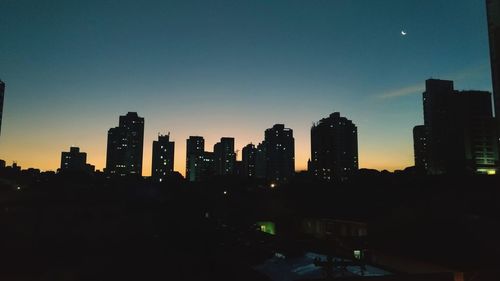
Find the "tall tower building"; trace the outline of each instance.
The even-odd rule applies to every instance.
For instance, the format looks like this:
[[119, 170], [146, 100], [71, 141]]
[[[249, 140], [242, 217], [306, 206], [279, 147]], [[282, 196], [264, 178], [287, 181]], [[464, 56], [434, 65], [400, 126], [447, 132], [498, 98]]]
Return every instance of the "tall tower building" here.
[[143, 143], [144, 133], [144, 118], [138, 116], [137, 112], [129, 112], [124, 116], [120, 116], [119, 121], [119, 127], [111, 128], [108, 132], [107, 156], [106, 163], [106, 173], [111, 176], [142, 176]]
[[414, 153], [414, 157], [415, 167], [419, 172], [423, 172], [427, 171], [427, 154], [426, 156], [427, 150], [427, 135], [426, 130], [424, 125], [418, 125], [413, 128]]
[[313, 176], [326, 181], [341, 181], [347, 179], [349, 175], [358, 170], [358, 151], [357, 128], [350, 119], [340, 116], [340, 113], [336, 112], [321, 120], [312, 126], [311, 131], [311, 161], [309, 165]]
[[251, 143], [247, 145], [242, 149], [242, 176], [252, 178], [256, 176], [256, 164], [257, 148]]
[[497, 128], [495, 120], [493, 117], [491, 99], [491, 93], [483, 91], [461, 91], [456, 93], [459, 113], [455, 119], [455, 123], [459, 124], [459, 135], [463, 142], [462, 150], [464, 154], [464, 161], [465, 171], [470, 173], [485, 174], [496, 174], [498, 167], [498, 151]]
[[255, 177], [259, 179], [266, 179], [267, 171], [267, 165], [266, 146], [266, 142], [264, 141], [257, 145], [255, 155]]
[[158, 182], [163, 182], [167, 177], [173, 173], [174, 165], [174, 153], [175, 143], [170, 141], [169, 138], [170, 134], [166, 135], [159, 135], [157, 141], [153, 141], [152, 156], [152, 170], [151, 174], [153, 181]]
[[295, 172], [294, 143], [293, 130], [285, 127], [283, 124], [277, 124], [265, 131], [266, 157], [266, 174], [267, 180], [277, 183], [285, 183], [291, 180]]
[[457, 135], [456, 126], [449, 126], [453, 119], [455, 109], [453, 105], [454, 86], [452, 81], [433, 79], [428, 79], [426, 82], [426, 89], [423, 95], [424, 125], [426, 129], [428, 138], [427, 140], [428, 170], [428, 174], [441, 174], [449, 172], [451, 166], [459, 161], [460, 155], [456, 153], [460, 145], [456, 143], [452, 143], [453, 135]]
[[[457, 174], [468, 173], [493, 174], [497, 172], [498, 158], [498, 146], [495, 121], [492, 114], [491, 93], [481, 91], [464, 91], [460, 92], [454, 90], [452, 81], [429, 79], [426, 83], [426, 90], [423, 94], [424, 118], [425, 148], [425, 154], [428, 174]], [[415, 148], [422, 145], [418, 143], [414, 143]]]
[[4, 100], [5, 84], [1, 79], [0, 82], [0, 136], [1, 134], [1, 127], [2, 123], [3, 109]]
[[190, 181], [200, 181], [202, 173], [203, 168], [204, 154], [205, 154], [204, 147], [205, 145], [204, 138], [200, 136], [190, 136], [186, 141], [186, 178]]
[[215, 173], [218, 175], [234, 175], [235, 169], [236, 155], [234, 149], [234, 138], [222, 137], [220, 141], [214, 145], [214, 149]]

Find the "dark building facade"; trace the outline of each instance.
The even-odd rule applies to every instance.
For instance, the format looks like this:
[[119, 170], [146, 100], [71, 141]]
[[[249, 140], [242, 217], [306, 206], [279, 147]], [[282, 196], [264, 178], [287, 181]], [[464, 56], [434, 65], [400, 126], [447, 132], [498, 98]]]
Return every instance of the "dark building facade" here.
[[493, 86], [494, 102], [495, 114], [499, 132], [500, 130], [500, 0], [486, 0], [487, 12], [488, 27], [490, 54], [491, 70]]
[[80, 152], [80, 148], [76, 147], [70, 147], [70, 152], [61, 152], [61, 157], [60, 172], [83, 172], [90, 173], [94, 171], [95, 167], [92, 165], [86, 163], [87, 159], [87, 154], [83, 152]]
[[157, 141], [153, 141], [152, 152], [152, 170], [151, 174], [153, 181], [158, 182], [163, 182], [169, 176], [173, 173], [174, 169], [174, 155], [175, 143], [170, 141], [170, 135], [168, 134], [166, 135], [159, 135]]
[[186, 141], [186, 179], [190, 181], [200, 181], [202, 173], [203, 168], [202, 168], [205, 156], [204, 153], [205, 153], [204, 149], [205, 145], [204, 138], [200, 136], [190, 136]]
[[257, 145], [255, 155], [255, 177], [259, 179], [266, 179], [267, 165], [266, 146], [266, 142], [264, 141]]
[[227, 137], [223, 137], [220, 141], [214, 145], [214, 149], [213, 151], [214, 155], [215, 175], [231, 175], [235, 174], [235, 170], [236, 154], [234, 148], [234, 142], [235, 142], [234, 138]]
[[241, 176], [251, 178], [256, 177], [256, 163], [257, 149], [254, 144], [247, 144], [242, 150], [242, 171]]
[[458, 145], [453, 142], [454, 126], [450, 127], [449, 125], [452, 121], [454, 115], [453, 100], [454, 90], [453, 81], [440, 80], [434, 79], [426, 80], [426, 89], [423, 95], [424, 123], [428, 138], [428, 145], [427, 149], [428, 161], [428, 174], [441, 174], [446, 173], [453, 164], [460, 156], [456, 153]]
[[426, 81], [426, 90], [423, 94], [424, 118], [424, 131], [426, 139], [425, 154], [428, 174], [478, 173], [483, 174], [492, 174], [496, 173], [498, 161], [498, 144], [496, 136], [495, 121], [492, 114], [491, 93], [481, 91], [454, 91], [453, 81], [430, 79]]
[[418, 172], [423, 172], [427, 171], [427, 157], [426, 153], [427, 149], [426, 150], [427, 144], [427, 135], [426, 130], [424, 125], [418, 125], [413, 128], [414, 155], [415, 168], [416, 168]]
[[4, 96], [5, 88], [5, 84], [1, 79], [0, 82], [0, 136], [1, 134], [2, 120], [3, 112]]
[[144, 118], [138, 116], [137, 112], [129, 112], [124, 116], [120, 116], [119, 121], [119, 127], [111, 128], [108, 132], [107, 157], [106, 160], [106, 173], [110, 176], [142, 176], [143, 145], [144, 131]]
[[460, 126], [459, 131], [460, 135], [463, 139], [464, 163], [467, 171], [480, 174], [496, 174], [498, 167], [498, 151], [497, 128], [495, 120], [493, 117], [491, 99], [491, 93], [483, 91], [462, 91], [457, 92], [458, 106], [459, 111], [458, 118]]
[[291, 180], [295, 172], [294, 143], [293, 130], [285, 127], [283, 124], [277, 124], [265, 131], [266, 169], [266, 179], [275, 183], [285, 183]]
[[357, 128], [353, 122], [345, 117], [341, 117], [339, 112], [335, 112], [328, 117], [321, 120], [313, 125], [311, 129], [311, 159], [309, 165], [310, 173], [321, 180], [330, 181], [341, 181], [346, 179], [356, 171], [358, 170], [358, 151]]

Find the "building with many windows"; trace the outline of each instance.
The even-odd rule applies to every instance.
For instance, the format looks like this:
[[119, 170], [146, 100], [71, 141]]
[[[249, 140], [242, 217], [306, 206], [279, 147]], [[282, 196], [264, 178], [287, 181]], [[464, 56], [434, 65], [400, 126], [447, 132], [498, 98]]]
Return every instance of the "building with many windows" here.
[[202, 165], [204, 161], [204, 156], [205, 150], [204, 152], [205, 143], [204, 138], [200, 136], [190, 136], [186, 141], [186, 179], [190, 181], [198, 181], [201, 179], [202, 169]]
[[246, 145], [242, 150], [242, 176], [251, 178], [256, 177], [256, 163], [257, 149], [254, 144], [249, 143], [251, 144]]
[[341, 117], [339, 112], [335, 112], [328, 117], [322, 119], [311, 127], [311, 157], [309, 165], [310, 173], [314, 176], [325, 181], [341, 181], [346, 179], [356, 171], [358, 170], [358, 151], [357, 128], [353, 122], [345, 117]]
[[266, 166], [266, 177], [268, 181], [275, 183], [284, 183], [289, 182], [294, 175], [295, 171], [294, 143], [293, 130], [289, 128], [285, 128], [284, 124], [277, 124], [265, 131], [265, 144]]
[[[419, 155], [425, 155], [427, 173], [435, 175], [444, 174], [461, 174], [466, 173], [493, 174], [497, 173], [498, 159], [498, 145], [495, 122], [492, 111], [491, 93], [482, 91], [454, 91], [453, 81], [430, 79], [426, 81], [426, 89], [423, 94], [424, 126], [421, 130], [420, 134], [425, 136], [425, 154], [421, 150]], [[416, 142], [415, 147], [423, 148]]]
[[154, 182], [163, 182], [169, 176], [173, 173], [174, 165], [174, 153], [175, 143], [170, 141], [170, 135], [168, 134], [166, 135], [159, 135], [157, 140], [153, 141], [152, 150], [152, 169], [151, 176]]
[[227, 137], [223, 137], [220, 141], [214, 145], [214, 149], [213, 151], [214, 155], [215, 175], [235, 175], [236, 155], [234, 148], [234, 142], [235, 142], [234, 138]]
[[425, 172], [427, 169], [427, 157], [426, 153], [427, 149], [426, 150], [427, 144], [427, 137], [425, 127], [426, 126], [420, 125], [413, 127], [414, 156], [415, 167], [418, 172]]
[[87, 154], [84, 152], [80, 152], [80, 147], [70, 147], [70, 152], [61, 152], [61, 157], [60, 172], [84, 172], [89, 173], [93, 172], [95, 168], [93, 165], [87, 164], [86, 159], [87, 161]]
[[129, 112], [124, 116], [120, 116], [119, 121], [119, 127], [111, 128], [108, 132], [106, 167], [105, 172], [110, 176], [142, 176], [143, 143], [144, 133], [144, 118], [138, 116], [137, 112]]

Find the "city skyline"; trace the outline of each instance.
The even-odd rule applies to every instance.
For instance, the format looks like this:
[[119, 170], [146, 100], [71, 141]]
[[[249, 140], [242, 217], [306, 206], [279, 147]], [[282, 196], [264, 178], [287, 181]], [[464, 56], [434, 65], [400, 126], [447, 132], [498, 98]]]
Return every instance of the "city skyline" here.
[[[309, 134], [311, 123], [337, 110], [357, 124], [359, 131], [359, 167], [392, 170], [413, 166], [413, 145], [411, 127], [422, 123], [421, 98], [426, 78], [454, 79], [457, 88], [491, 91], [487, 29], [484, 2], [457, 1], [450, 7], [446, 1], [433, 1], [426, 4], [416, 0], [401, 6], [395, 1], [386, 1], [378, 8], [369, 9], [374, 3], [302, 3], [277, 1], [269, 4], [215, 5], [194, 10], [181, 4], [142, 6], [147, 10], [185, 12], [182, 16], [150, 21], [139, 11], [136, 27], [120, 21], [137, 7], [128, 1], [106, 22], [106, 13], [112, 10], [114, 4], [105, 5], [99, 13], [95, 1], [87, 5], [62, 3], [33, 5], [10, 2], [5, 6], [6, 24], [0, 28], [0, 34], [7, 44], [0, 46], [0, 77], [6, 84], [4, 113], [0, 143], [0, 158], [27, 167], [57, 170], [60, 152], [71, 146], [77, 146], [87, 153], [89, 162], [101, 170], [105, 165], [106, 131], [115, 125], [116, 116], [133, 110], [145, 118], [143, 174], [149, 176], [151, 169], [151, 145], [158, 133], [172, 132], [171, 139], [176, 142], [175, 170], [184, 174], [185, 139], [193, 135], [204, 136], [207, 147], [211, 147], [223, 136], [235, 137], [235, 149], [241, 150], [248, 143], [258, 144], [264, 137], [264, 129], [281, 122], [294, 130], [296, 170], [306, 170], [310, 144]], [[350, 19], [338, 14], [358, 9], [360, 18]], [[429, 12], [433, 14], [428, 23], [417, 23], [420, 14]], [[41, 11], [29, 24], [17, 22]], [[228, 22], [243, 30], [244, 35], [232, 28], [224, 27]], [[261, 18], [254, 16], [253, 10], [263, 11]], [[83, 17], [73, 14], [80, 9], [86, 13]], [[52, 8], [59, 8], [60, 13], [52, 14]], [[408, 33], [404, 37], [399, 34], [403, 28]], [[55, 28], [68, 22], [68, 28]], [[128, 39], [138, 37], [145, 43]], [[256, 27], [248, 26], [247, 22], [255, 23]], [[167, 48], [169, 52], [161, 52], [161, 47]], [[343, 26], [344, 30], [335, 29], [337, 25]], [[236, 19], [232, 12], [243, 18]], [[200, 37], [205, 31], [208, 37]]]

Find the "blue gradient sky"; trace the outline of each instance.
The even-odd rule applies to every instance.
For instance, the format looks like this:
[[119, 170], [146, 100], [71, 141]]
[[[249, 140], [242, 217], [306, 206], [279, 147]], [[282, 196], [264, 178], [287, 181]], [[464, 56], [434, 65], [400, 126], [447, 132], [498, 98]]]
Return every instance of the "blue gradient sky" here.
[[[221, 136], [234, 136], [238, 149], [250, 142], [257, 143], [263, 139], [264, 130], [276, 123], [283, 123], [294, 130], [296, 141], [296, 168], [305, 169], [310, 150], [309, 132], [311, 123], [337, 110], [358, 125], [360, 167], [392, 170], [413, 165], [412, 127], [423, 122], [421, 96], [425, 78], [455, 79], [457, 89], [491, 90], [484, 0], [404, 0], [354, 1], [349, 0], [309, 1], [169, 1], [89, 0], [85, 1], [57, 0], [50, 1], [0, 0], [0, 78], [7, 83], [0, 149], [0, 157], [10, 163], [15, 160], [23, 167], [38, 167], [44, 170], [55, 170], [59, 166], [60, 152], [75, 144], [88, 153], [88, 161], [100, 169], [104, 166], [107, 130], [117, 125], [119, 116], [134, 110], [145, 118], [144, 175], [150, 175], [151, 143], [158, 133], [170, 132], [176, 143], [175, 168], [183, 173], [185, 162], [185, 139], [190, 135], [204, 135], [209, 151]], [[409, 35], [400, 36], [403, 28]]]

